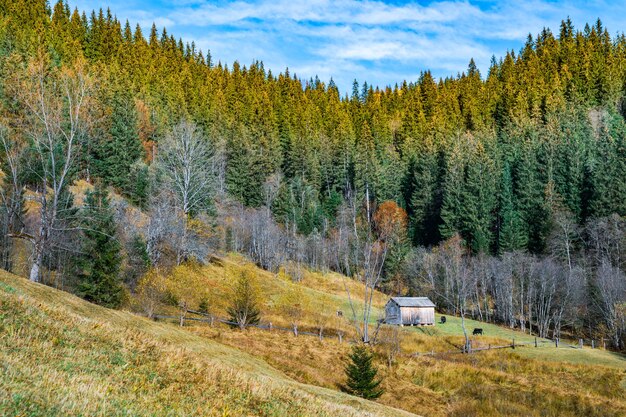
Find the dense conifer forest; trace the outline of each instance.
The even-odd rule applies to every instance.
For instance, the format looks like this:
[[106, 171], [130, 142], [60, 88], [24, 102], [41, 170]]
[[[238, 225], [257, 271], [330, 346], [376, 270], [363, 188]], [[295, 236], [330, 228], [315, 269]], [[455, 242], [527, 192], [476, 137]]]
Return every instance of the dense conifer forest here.
[[[382, 88], [355, 81], [350, 94], [344, 96], [332, 80], [303, 80], [288, 70], [273, 74], [260, 63], [224, 63], [156, 26], [147, 34], [106, 9], [84, 15], [60, 2], [0, 0], [0, 159], [3, 177], [0, 250], [2, 267], [111, 306], [119, 306], [151, 270], [191, 262], [208, 262], [217, 251], [239, 251], [267, 270], [286, 269], [297, 281], [300, 268], [329, 269], [363, 279], [391, 294], [430, 295], [443, 310], [495, 322], [552, 337], [567, 334], [610, 339], [615, 349], [624, 349], [626, 326], [626, 36], [612, 36], [599, 20], [579, 30], [567, 18], [553, 31], [547, 28], [528, 38], [523, 48], [493, 59], [488, 72], [482, 75], [472, 60], [464, 73], [437, 80], [425, 69], [418, 78]], [[96, 185], [82, 201], [75, 197], [76, 183]]]

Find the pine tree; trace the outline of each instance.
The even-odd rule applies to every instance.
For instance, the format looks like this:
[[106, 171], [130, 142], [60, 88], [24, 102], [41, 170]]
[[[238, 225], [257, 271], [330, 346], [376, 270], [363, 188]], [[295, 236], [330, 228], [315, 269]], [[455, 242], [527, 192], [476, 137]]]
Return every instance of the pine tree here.
[[121, 246], [116, 236], [114, 217], [110, 204], [107, 191], [98, 185], [93, 191], [87, 192], [85, 199], [85, 206], [82, 212], [82, 226], [84, 239], [78, 264], [78, 274], [79, 281], [77, 291], [80, 296], [89, 301], [109, 307], [115, 308], [121, 305], [124, 292], [120, 277], [121, 253], [120, 255]]
[[378, 398], [383, 394], [384, 390], [378, 387], [383, 380], [376, 379], [377, 373], [377, 369], [372, 365], [373, 356], [364, 345], [357, 345], [352, 348], [352, 351], [348, 357], [349, 361], [345, 368], [345, 372], [347, 379], [345, 386], [341, 388], [346, 392], [359, 397], [372, 400]]
[[448, 239], [461, 231], [462, 225], [462, 217], [461, 213], [463, 201], [464, 178], [465, 172], [465, 162], [462, 153], [461, 147], [457, 144], [448, 156], [445, 165], [445, 171], [441, 213], [441, 224], [439, 228], [440, 235], [444, 239]]
[[111, 108], [110, 125], [107, 134], [98, 139], [94, 148], [93, 163], [95, 167], [95, 174], [107, 184], [115, 187], [134, 200], [140, 201], [144, 196], [134, 195], [137, 184], [132, 180], [138, 180], [130, 174], [138, 175], [138, 171], [134, 171], [130, 168], [144, 156], [144, 150], [138, 135], [138, 118], [134, 103], [128, 91], [123, 91], [122, 87], [118, 87], [119, 91], [114, 92], [111, 102]]
[[513, 188], [510, 165], [507, 161], [503, 169], [500, 194], [498, 248], [498, 252], [502, 253], [526, 248], [528, 237], [524, 229], [524, 224], [514, 199]]
[[467, 164], [466, 182], [462, 192], [462, 204], [460, 208], [462, 225], [461, 232], [464, 238], [470, 243], [472, 250], [476, 253], [487, 253], [490, 249], [493, 239], [492, 227], [493, 223], [493, 214], [496, 204], [496, 192], [493, 162], [486, 153], [481, 144], [478, 144], [476, 154]]

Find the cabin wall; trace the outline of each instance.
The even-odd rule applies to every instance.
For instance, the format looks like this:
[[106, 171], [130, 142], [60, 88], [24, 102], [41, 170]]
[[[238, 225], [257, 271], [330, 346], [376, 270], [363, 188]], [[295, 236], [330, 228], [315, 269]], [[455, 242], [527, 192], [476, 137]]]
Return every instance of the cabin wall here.
[[386, 305], [385, 310], [385, 323], [390, 324], [401, 324], [400, 308], [396, 303], [391, 302]]
[[402, 323], [400, 324], [407, 325], [429, 325], [435, 323], [435, 315], [433, 307], [401, 307], [401, 313]]

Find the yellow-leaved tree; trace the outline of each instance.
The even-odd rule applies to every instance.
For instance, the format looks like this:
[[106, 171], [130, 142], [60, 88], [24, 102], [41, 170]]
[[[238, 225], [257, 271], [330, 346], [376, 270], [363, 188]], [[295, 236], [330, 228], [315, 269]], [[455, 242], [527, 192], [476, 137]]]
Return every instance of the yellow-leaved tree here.
[[310, 305], [309, 301], [300, 285], [289, 285], [280, 295], [278, 299], [278, 308], [281, 313], [290, 324], [293, 330], [295, 336], [298, 336], [298, 327], [304, 319], [307, 312], [310, 311]]
[[203, 278], [201, 269], [198, 264], [192, 262], [188, 262], [174, 267], [166, 280], [167, 291], [171, 297], [177, 304], [179, 308], [180, 327], [184, 325], [184, 321], [187, 314], [190, 309], [198, 308], [202, 301], [208, 300], [209, 294], [209, 289]]
[[149, 318], [152, 318], [161, 304], [166, 291], [166, 278], [155, 269], [150, 269], [138, 282], [136, 290], [137, 295], [136, 299], [141, 309], [147, 314]]

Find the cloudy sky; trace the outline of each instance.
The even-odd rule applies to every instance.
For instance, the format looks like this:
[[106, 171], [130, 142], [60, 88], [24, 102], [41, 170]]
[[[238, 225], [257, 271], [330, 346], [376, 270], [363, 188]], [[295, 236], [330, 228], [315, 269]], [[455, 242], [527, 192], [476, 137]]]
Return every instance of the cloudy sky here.
[[454, 75], [466, 69], [470, 58], [474, 58], [479, 68], [485, 73], [492, 56], [501, 57], [508, 49], [518, 51], [529, 33], [535, 35], [545, 26], [558, 33], [559, 22], [569, 15], [577, 28], [582, 28], [586, 22], [593, 23], [599, 17], [612, 35], [626, 31], [626, 1], [555, 1], [525, 0], [430, 1], [284, 0], [168, 0], [69, 0], [69, 5], [87, 11], [107, 7], [123, 21], [127, 18], [133, 25], [138, 22], [147, 30], [154, 21], [159, 28], [166, 27], [169, 33], [195, 43], [204, 51], [210, 50], [214, 60], [230, 64], [236, 60], [245, 65], [258, 59], [275, 72], [281, 72], [288, 66], [290, 71], [305, 79], [318, 75], [323, 82], [333, 78], [342, 91], [350, 90], [353, 78], [379, 86], [392, 85], [403, 80], [416, 80], [422, 70], [429, 69], [437, 76]]

